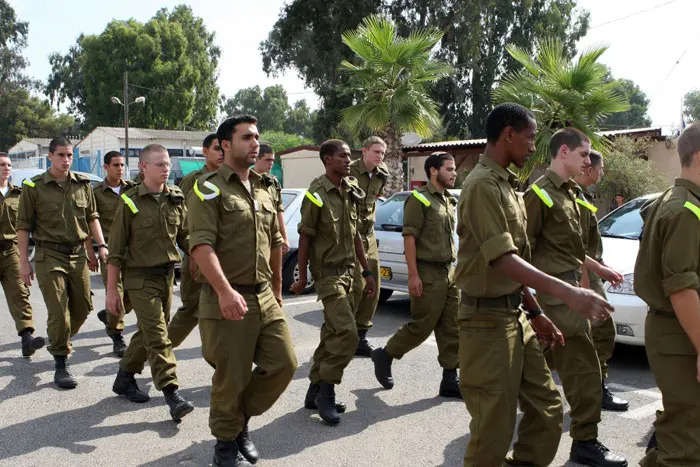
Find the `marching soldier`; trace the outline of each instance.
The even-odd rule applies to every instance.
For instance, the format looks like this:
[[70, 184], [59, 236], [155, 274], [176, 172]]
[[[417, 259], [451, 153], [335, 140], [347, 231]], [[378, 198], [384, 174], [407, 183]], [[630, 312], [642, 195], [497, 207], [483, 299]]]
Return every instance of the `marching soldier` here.
[[[365, 140], [362, 150], [362, 157], [350, 163], [350, 174], [357, 180], [360, 187], [365, 193], [365, 199], [357, 205], [358, 215], [357, 229], [362, 239], [367, 260], [378, 290], [381, 284], [378, 246], [374, 229], [376, 203], [377, 199], [382, 193], [389, 175], [388, 169], [383, 161], [386, 150], [386, 143], [380, 138], [374, 135]], [[367, 340], [366, 335], [372, 324], [371, 320], [375, 313], [379, 298], [378, 292], [371, 296], [364, 294], [365, 281], [362, 277], [362, 270], [360, 262], [356, 260], [352, 294], [355, 308], [355, 317], [359, 338], [359, 342], [355, 354], [359, 356], [370, 357], [373, 348]]]
[[284, 218], [284, 208], [281, 191], [282, 187], [276, 177], [270, 173], [275, 161], [275, 154], [271, 147], [263, 143], [260, 147], [260, 151], [254, 165], [253, 170], [257, 173], [263, 176], [267, 184], [270, 184], [270, 192], [276, 207], [279, 226], [284, 242], [282, 249], [283, 254], [289, 253], [289, 245]]
[[10, 312], [21, 340], [22, 356], [29, 357], [45, 345], [45, 339], [41, 337], [34, 337], [33, 311], [29, 299], [30, 293], [28, 287], [20, 278], [20, 255], [17, 246], [17, 233], [16, 229], [21, 187], [13, 185], [8, 181], [11, 175], [12, 163], [7, 153], [0, 153], [0, 278]]
[[[577, 201], [581, 215], [582, 238], [587, 255], [602, 264], [602, 241], [596, 216], [597, 209], [592, 203], [592, 196], [588, 190], [599, 182], [603, 174], [603, 162], [602, 155], [596, 151], [591, 151], [589, 156], [591, 163], [582, 174], [574, 177], [574, 181], [582, 188]], [[630, 403], [617, 397], [611, 392], [606, 383], [608, 375], [608, 366], [607, 362], [613, 354], [615, 339], [615, 325], [613, 320], [591, 320], [591, 333], [600, 364], [602, 380], [602, 406], [603, 410], [620, 411], [627, 411]], [[602, 297], [607, 299], [602, 280], [592, 271], [585, 271], [582, 278], [582, 285], [594, 291]]]
[[107, 251], [98, 219], [96, 205], [89, 178], [70, 171], [73, 158], [73, 146], [66, 138], [58, 137], [50, 141], [48, 158], [51, 165], [45, 173], [23, 180], [24, 188], [21, 196], [17, 225], [20, 255], [20, 273], [22, 279], [29, 287], [35, 276], [28, 257], [29, 236], [31, 231], [36, 247], [35, 259], [36, 275], [48, 311], [48, 351], [54, 356], [55, 364], [54, 382], [61, 389], [74, 389], [77, 385], [77, 381], [70, 372], [66, 360], [72, 349], [70, 338], [76, 334], [92, 310], [89, 270], [84, 244], [90, 232], [98, 244], [99, 256], [102, 261], [106, 259]]
[[335, 386], [341, 383], [344, 369], [352, 359], [359, 342], [352, 299], [353, 270], [356, 256], [363, 268], [362, 276], [366, 280], [365, 294], [372, 296], [376, 291], [376, 285], [365, 256], [362, 240], [356, 229], [357, 221], [357, 205], [364, 200], [365, 194], [350, 173], [350, 149], [344, 141], [331, 139], [323, 143], [320, 148], [320, 157], [325, 167], [325, 174], [313, 180], [302, 203], [298, 254], [299, 278], [292, 286], [292, 291], [300, 295], [307, 286], [307, 266], [309, 262], [319, 300], [323, 301], [324, 321], [321, 330], [321, 340], [314, 354], [312, 367], [309, 375], [310, 385], [305, 398], [305, 407], [310, 408], [316, 406], [322, 419], [333, 426], [341, 421], [338, 414], [346, 408], [335, 404]]
[[[168, 335], [174, 348], [178, 347], [198, 324], [197, 312], [201, 288], [201, 284], [195, 280], [195, 264], [187, 253], [182, 260], [180, 283], [180, 296], [182, 303], [168, 325]], [[200, 169], [186, 175], [180, 183], [180, 188], [186, 199], [193, 187], [196, 180], [204, 174], [216, 171], [223, 162], [223, 154], [216, 134], [212, 133], [203, 140], [203, 153], [206, 161], [204, 166]]]
[[[549, 466], [556, 454], [562, 433], [563, 415], [561, 399], [546, 363], [537, 334], [546, 345], [564, 344], [561, 334], [544, 313], [527, 287], [532, 287], [562, 299], [573, 309], [590, 317], [607, 317], [609, 304], [590, 291], [575, 287], [541, 272], [530, 265], [530, 248], [526, 231], [527, 219], [523, 201], [515, 191], [517, 176], [507, 169], [511, 164], [522, 168], [535, 149], [536, 122], [533, 115], [521, 105], [509, 103], [495, 107], [486, 121], [487, 149], [463, 185], [458, 206], [457, 232], [460, 240], [455, 280], [461, 292], [461, 303], [458, 315], [460, 340], [459, 344], [460, 388], [471, 418], [470, 437], [464, 461], [465, 467], [510, 465], [517, 466]], [[523, 413], [511, 459], [505, 459], [513, 437], [518, 403]]]
[[457, 320], [459, 301], [458, 291], [454, 281], [453, 263], [456, 258], [456, 248], [454, 239], [456, 199], [446, 190], [455, 186], [456, 168], [453, 157], [446, 153], [433, 153], [425, 160], [425, 172], [429, 180], [428, 184], [415, 190], [405, 201], [403, 224], [404, 247], [409, 277], [408, 283], [411, 302], [411, 321], [399, 329], [388, 341], [386, 347], [375, 349], [372, 354], [377, 380], [388, 390], [394, 385], [391, 369], [393, 359], [399, 359], [422, 343], [434, 332], [438, 347], [438, 361], [444, 372], [439, 391], [439, 396], [461, 398], [457, 369], [459, 364], [458, 355], [459, 338]]
[[113, 391], [133, 402], [142, 403], [149, 400], [149, 395], [138, 388], [134, 375], [142, 372], [145, 362], [149, 360], [155, 388], [163, 392], [173, 420], [178, 422], [195, 407], [180, 396], [176, 370], [176, 361], [167, 332], [172, 296], [175, 263], [181, 260], [177, 245], [184, 251], [188, 251], [185, 224], [185, 210], [184, 197], [177, 187], [166, 185], [170, 169], [170, 159], [166, 148], [158, 144], [150, 144], [141, 151], [139, 166], [143, 173], [143, 182], [120, 195], [123, 202], [118, 205], [110, 233], [112, 248], [108, 261], [107, 311], [116, 316], [120, 315], [122, 303], [117, 285], [124, 270], [124, 290], [128, 294], [137, 317], [138, 328], [120, 362], [118, 372], [113, 385]]
[[[122, 202], [119, 196], [134, 185], [123, 179], [125, 160], [121, 153], [116, 151], [111, 151], [104, 155], [104, 169], [107, 175], [101, 184], [93, 188], [100, 223], [105, 240], [108, 244], [110, 231], [118, 204]], [[113, 353], [119, 357], [123, 357], [126, 346], [123, 338], [124, 322], [124, 314], [130, 312], [132, 308], [128, 295], [124, 293], [122, 281], [118, 281], [117, 288], [122, 301], [121, 313], [117, 315], [109, 314], [105, 308], [97, 313], [97, 317], [105, 326], [106, 332], [113, 342]], [[105, 288], [107, 287], [107, 262], [99, 262], [91, 246], [92, 241], [89, 237], [86, 246], [90, 263], [90, 268], [94, 273], [99, 268]]]
[[[577, 185], [570, 178], [581, 174], [590, 163], [590, 141], [583, 133], [573, 128], [565, 128], [553, 134], [550, 145], [551, 163], [549, 169], [527, 191], [524, 196], [527, 213], [528, 236], [532, 250], [532, 264], [542, 271], [575, 286], [580, 286], [581, 266], [613, 284], [622, 282], [620, 274], [587, 256], [582, 239], [580, 206], [577, 202]], [[601, 418], [602, 396], [602, 381], [598, 357], [592, 339], [590, 322], [582, 315], [573, 311], [564, 301], [544, 292], [538, 294], [538, 299], [549, 317], [562, 332], [566, 340], [566, 346], [552, 348], [552, 361], [561, 378], [566, 398], [571, 407], [571, 419], [570, 434], [573, 439], [570, 455], [572, 461], [595, 467], [627, 466], [627, 461], [604, 446], [598, 439], [598, 424]]]
[[634, 292], [649, 305], [645, 328], [645, 346], [651, 369], [663, 397], [663, 411], [657, 412], [655, 436], [650, 440], [646, 457], [639, 463], [644, 467], [667, 466], [700, 466], [700, 350], [700, 301], [698, 294], [700, 281], [700, 123], [695, 123], [684, 130], [677, 142], [681, 165], [681, 177], [656, 200], [642, 208], [644, 224], [635, 270]]
[[198, 314], [203, 357], [215, 369], [212, 380], [209, 425], [216, 441], [213, 464], [218, 467], [248, 466], [258, 460], [259, 454], [249, 435], [249, 420], [266, 412], [286, 389], [294, 374], [297, 364], [290, 333], [282, 308], [282, 237], [279, 231], [277, 213], [271, 194], [269, 180], [250, 170], [259, 150], [259, 136], [254, 116], [228, 118], [217, 130], [217, 136], [224, 153], [224, 162], [216, 172], [205, 174], [198, 179], [188, 197], [188, 208], [192, 255], [207, 282], [202, 285]]

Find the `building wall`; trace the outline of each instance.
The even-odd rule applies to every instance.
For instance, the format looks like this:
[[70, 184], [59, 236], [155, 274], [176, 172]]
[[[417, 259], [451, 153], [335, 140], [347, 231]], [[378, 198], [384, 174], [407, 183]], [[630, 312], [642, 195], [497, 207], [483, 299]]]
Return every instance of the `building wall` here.
[[37, 144], [32, 143], [25, 140], [22, 140], [16, 144], [16, 145], [9, 149], [8, 153], [11, 157], [18, 156], [23, 156], [27, 157], [44, 155], [48, 153], [48, 150], [44, 151], [44, 154], [40, 154], [39, 148]]
[[671, 185], [674, 181], [674, 179], [680, 175], [681, 168], [680, 161], [677, 150], [678, 137], [665, 141], [655, 141], [648, 152], [648, 161], [654, 165], [654, 169], [666, 177]]
[[281, 159], [283, 174], [283, 188], [308, 188], [312, 180], [326, 172], [319, 156], [319, 152], [311, 150], [305, 149], [296, 152], [283, 155]]

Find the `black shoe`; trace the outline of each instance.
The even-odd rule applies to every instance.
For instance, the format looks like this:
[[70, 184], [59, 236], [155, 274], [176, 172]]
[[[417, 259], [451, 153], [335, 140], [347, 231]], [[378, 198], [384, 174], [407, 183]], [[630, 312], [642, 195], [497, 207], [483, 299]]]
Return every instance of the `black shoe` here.
[[178, 424], [184, 416], [190, 413], [194, 410], [194, 405], [190, 402], [186, 400], [179, 394], [178, 387], [171, 384], [164, 388], [163, 391], [166, 402], [170, 408], [170, 414], [173, 420]]
[[378, 381], [384, 388], [389, 389], [393, 388], [394, 382], [391, 371], [391, 368], [393, 359], [384, 348], [380, 347], [372, 351], [371, 358], [374, 363], [375, 371], [375, 376]]
[[511, 458], [507, 458], [505, 461], [505, 465], [509, 466], [520, 467], [535, 467], [535, 464], [527, 462], [515, 460]]
[[259, 454], [257, 449], [253, 442], [250, 440], [248, 428], [248, 423], [249, 419], [247, 419], [243, 429], [239, 434], [236, 439], [237, 446], [239, 451], [247, 461], [254, 465], [259, 459]]
[[72, 375], [69, 370], [66, 360], [67, 360], [67, 356], [54, 356], [55, 364], [55, 369], [54, 382], [59, 388], [64, 389], [72, 389], [77, 387], [77, 381]]
[[628, 464], [625, 458], [612, 452], [596, 439], [583, 441], [573, 440], [570, 455], [570, 460], [577, 463], [592, 467], [627, 467]]
[[127, 347], [123, 338], [122, 333], [117, 333], [110, 336], [113, 342], [113, 352], [117, 357], [122, 358], [124, 354]]
[[226, 441], [218, 440], [215, 446], [215, 450], [212, 462], [213, 467], [252, 467], [252, 465], [244, 458], [240, 452], [236, 441]]
[[457, 369], [453, 370], [443, 370], [443, 375], [439, 391], [439, 395], [443, 397], [447, 397], [456, 398], [462, 399], [462, 395], [460, 389], [459, 383], [459, 379], [457, 373]]
[[648, 442], [646, 449], [645, 454], [648, 454], [651, 450], [656, 449], [658, 449], [658, 444], [656, 436], [656, 431], [654, 430]]
[[319, 390], [315, 400], [320, 417], [327, 423], [331, 425], [336, 425], [341, 421], [336, 407], [334, 385], [326, 382], [321, 382]]
[[148, 394], [140, 390], [137, 384], [133, 373], [126, 372], [120, 368], [113, 384], [113, 392], [121, 396], [123, 396], [129, 401], [137, 403], [144, 403], [151, 399]]
[[367, 330], [358, 330], [359, 338], [359, 342], [355, 354], [356, 356], [371, 357], [371, 354], [374, 349], [374, 347], [368, 342], [366, 338]]
[[[305, 397], [304, 408], [311, 410], [317, 410], [315, 399], [320, 389], [319, 384], [310, 383], [310, 384]], [[345, 404], [339, 401], [336, 401], [336, 409], [338, 413], [345, 413], [346, 409], [347, 408]]]
[[34, 354], [36, 350], [42, 348], [45, 344], [45, 339], [42, 337], [33, 337], [33, 331], [30, 329], [25, 329], [21, 335], [22, 356], [28, 357]]
[[107, 313], [108, 313], [106, 309], [100, 310], [97, 314], [98, 319], [106, 326], [104, 327], [108, 327]]
[[629, 408], [629, 402], [622, 399], [614, 395], [606, 385], [605, 381], [603, 381], [602, 386], [602, 409], [612, 411], [627, 411]]

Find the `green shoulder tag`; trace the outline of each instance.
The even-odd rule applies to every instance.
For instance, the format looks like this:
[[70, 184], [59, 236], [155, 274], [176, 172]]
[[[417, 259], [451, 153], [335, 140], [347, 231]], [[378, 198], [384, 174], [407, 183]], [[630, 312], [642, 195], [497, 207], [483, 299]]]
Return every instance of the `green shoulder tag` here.
[[29, 179], [24, 179], [23, 182], [23, 184], [28, 186], [31, 187], [35, 187], [35, 183]]
[[198, 197], [201, 201], [215, 199], [220, 193], [220, 189], [209, 181], [204, 181], [203, 186], [212, 191], [212, 193], [206, 194], [202, 193], [198, 186], [198, 180], [196, 180], [193, 187], [193, 190]]
[[533, 190], [536, 194], [548, 208], [551, 208], [554, 204], [550, 196], [545, 190], [540, 188], [537, 184], [533, 184], [532, 187]]
[[594, 213], [596, 213], [598, 209], [597, 207], [591, 204], [586, 201], [579, 198], [576, 199], [576, 200], [578, 204], [588, 209]]
[[323, 202], [323, 201], [318, 193], [314, 193], [313, 196], [308, 190], [305, 192], [305, 196], [314, 204], [318, 207], [322, 207], [324, 203]]
[[424, 195], [416, 190], [413, 190], [412, 193], [414, 197], [427, 207], [430, 207], [431, 203]]
[[688, 209], [695, 214], [698, 218], [700, 221], [700, 208], [689, 201], [685, 201], [684, 207]]
[[121, 198], [128, 207], [129, 207], [133, 214], [135, 214], [139, 212], [139, 211], [135, 204], [127, 195], [122, 193]]

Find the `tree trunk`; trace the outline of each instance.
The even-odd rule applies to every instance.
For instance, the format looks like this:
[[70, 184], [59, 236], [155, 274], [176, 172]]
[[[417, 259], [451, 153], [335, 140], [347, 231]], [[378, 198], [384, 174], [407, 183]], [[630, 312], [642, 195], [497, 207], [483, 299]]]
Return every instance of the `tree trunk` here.
[[395, 128], [389, 127], [385, 131], [383, 136], [387, 145], [387, 149], [385, 157], [385, 162], [389, 172], [389, 178], [384, 190], [384, 196], [389, 197], [394, 193], [405, 189], [402, 152], [399, 133]]

